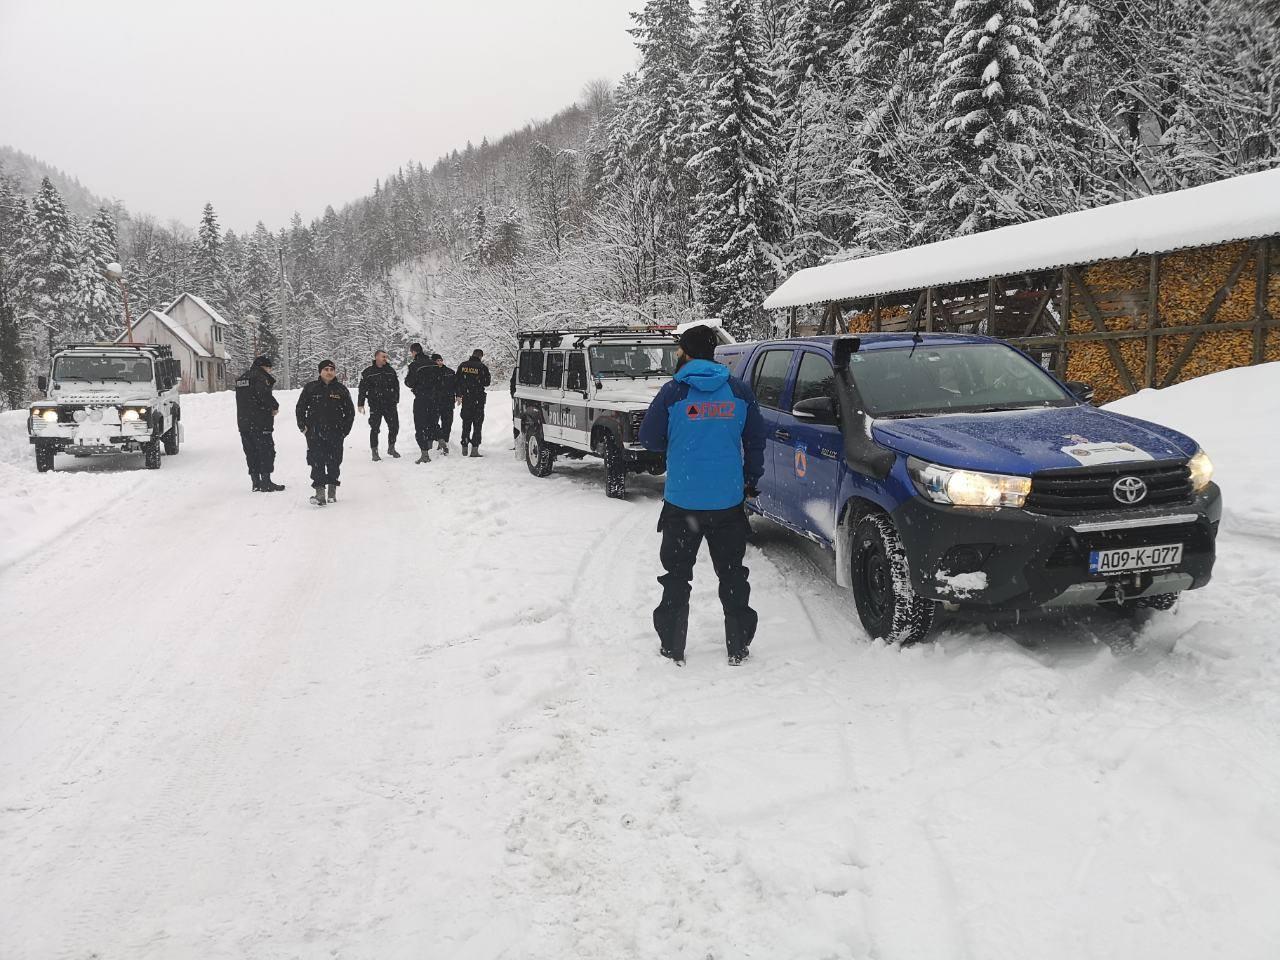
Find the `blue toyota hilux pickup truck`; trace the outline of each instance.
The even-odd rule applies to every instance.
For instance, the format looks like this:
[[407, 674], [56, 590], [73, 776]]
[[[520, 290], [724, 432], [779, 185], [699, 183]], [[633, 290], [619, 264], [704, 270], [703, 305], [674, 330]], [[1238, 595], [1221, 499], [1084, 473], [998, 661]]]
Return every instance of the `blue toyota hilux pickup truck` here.
[[1169, 609], [1180, 592], [1204, 586], [1211, 578], [1222, 503], [1210, 461], [1194, 440], [1170, 428], [1094, 408], [1086, 384], [1064, 384], [1011, 345], [979, 335], [901, 334], [804, 338], [733, 344], [718, 348], [716, 357], [754, 390], [767, 426], [766, 472], [748, 509], [835, 551], [837, 582], [852, 590], [861, 621], [870, 636], [905, 644], [924, 640], [940, 607], [990, 618], [1002, 612], [1091, 604]]

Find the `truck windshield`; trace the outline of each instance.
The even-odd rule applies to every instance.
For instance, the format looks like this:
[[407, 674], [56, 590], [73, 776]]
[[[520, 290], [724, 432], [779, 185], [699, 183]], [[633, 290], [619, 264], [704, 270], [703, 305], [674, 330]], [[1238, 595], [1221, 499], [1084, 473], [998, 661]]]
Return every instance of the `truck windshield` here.
[[589, 348], [590, 367], [594, 377], [599, 378], [670, 376], [676, 371], [676, 347], [674, 343], [631, 343], [594, 346]]
[[53, 370], [53, 379], [59, 381], [102, 381], [149, 382], [152, 378], [152, 364], [150, 359], [136, 356], [64, 355], [56, 358]]
[[862, 351], [851, 356], [850, 372], [869, 413], [877, 417], [929, 416], [944, 413], [979, 412], [1073, 405], [1076, 401], [1057, 382], [1031, 360], [1011, 348], [997, 344], [960, 344], [937, 347], [920, 346]]

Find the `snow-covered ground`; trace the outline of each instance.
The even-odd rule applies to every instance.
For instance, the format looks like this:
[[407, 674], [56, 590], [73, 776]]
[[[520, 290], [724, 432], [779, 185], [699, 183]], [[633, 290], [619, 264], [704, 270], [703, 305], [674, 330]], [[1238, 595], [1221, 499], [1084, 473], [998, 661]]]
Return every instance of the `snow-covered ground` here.
[[864, 640], [849, 598], [832, 585], [828, 557], [763, 524], [748, 557], [762, 626], [748, 665], [727, 668], [710, 563], [699, 564], [687, 668], [659, 659], [648, 616], [656, 600], [658, 480], [637, 480], [628, 502], [606, 500], [598, 464], [567, 465], [540, 481], [511, 457], [503, 394], [491, 400], [487, 459], [368, 462], [361, 420], [349, 443], [340, 503], [321, 509], [307, 504], [302, 444], [285, 409], [278, 428], [280, 495], [249, 493], [229, 394], [184, 399], [185, 446], [157, 472], [142, 472], [139, 457], [76, 464], [60, 456], [54, 475], [36, 475], [20, 416], [0, 415], [0, 958], [657, 958], [1079, 960], [1083, 958], [1272, 960], [1280, 954], [1280, 622], [1280, 514], [1274, 504], [1280, 367], [1273, 364], [1129, 399], [1120, 408], [1190, 430], [1216, 459], [1229, 503], [1215, 583], [1136, 629], [1103, 616], [1006, 628], [945, 627], [935, 644], [903, 651]]

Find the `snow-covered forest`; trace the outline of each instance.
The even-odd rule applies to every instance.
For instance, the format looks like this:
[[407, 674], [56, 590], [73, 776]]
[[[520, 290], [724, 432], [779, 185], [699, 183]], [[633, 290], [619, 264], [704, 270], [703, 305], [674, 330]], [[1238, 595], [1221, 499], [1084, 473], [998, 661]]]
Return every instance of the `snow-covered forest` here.
[[717, 316], [739, 335], [762, 331], [770, 321], [758, 306], [784, 275], [831, 258], [886, 250], [1210, 181], [1275, 165], [1280, 157], [1280, 9], [1252, 0], [708, 0], [649, 0], [635, 17], [636, 69], [618, 82], [588, 83], [579, 102], [547, 121], [448, 155], [429, 167], [412, 161], [378, 183], [372, 194], [314, 219], [239, 233], [223, 229], [209, 204], [193, 233], [109, 206], [91, 217], [74, 217], [48, 179], [31, 196], [0, 168], [0, 402], [15, 405], [28, 397], [35, 368], [53, 344], [120, 330], [120, 292], [100, 271], [112, 259], [125, 265], [135, 315], [186, 290], [203, 296], [233, 321], [233, 369], [257, 351], [284, 352], [298, 374], [328, 355], [349, 371], [382, 344], [399, 353], [409, 335], [422, 335], [452, 359], [476, 345], [486, 348], [500, 369], [514, 354], [515, 330], [535, 326]]

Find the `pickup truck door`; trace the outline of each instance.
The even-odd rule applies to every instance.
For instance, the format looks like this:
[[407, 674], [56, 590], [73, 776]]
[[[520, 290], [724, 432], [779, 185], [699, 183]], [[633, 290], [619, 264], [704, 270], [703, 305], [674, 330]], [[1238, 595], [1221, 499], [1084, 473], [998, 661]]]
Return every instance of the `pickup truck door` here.
[[835, 505], [839, 488], [843, 443], [840, 428], [834, 424], [822, 424], [796, 417], [791, 411], [797, 402], [817, 397], [833, 397], [834, 373], [831, 361], [820, 351], [804, 349], [800, 353], [782, 397], [782, 408], [776, 414], [775, 436], [779, 439], [775, 452], [774, 472], [780, 492], [777, 504], [778, 517], [789, 526], [817, 537], [828, 544], [835, 540]]
[[766, 432], [766, 445], [763, 477], [759, 485], [760, 497], [752, 503], [756, 509], [767, 516], [779, 518], [783, 492], [780, 484], [786, 479], [778, 472], [779, 446], [788, 446], [788, 438], [781, 435], [778, 421], [783, 393], [795, 353], [793, 348], [767, 348], [752, 359], [749, 383], [756, 396]]

